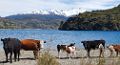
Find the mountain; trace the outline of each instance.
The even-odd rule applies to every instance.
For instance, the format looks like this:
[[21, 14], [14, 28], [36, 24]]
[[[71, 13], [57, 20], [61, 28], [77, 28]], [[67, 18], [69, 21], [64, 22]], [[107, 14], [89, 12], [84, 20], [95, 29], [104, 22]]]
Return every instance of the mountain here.
[[59, 25], [60, 27], [61, 20], [62, 22], [66, 20], [67, 20], [68, 17], [79, 13], [82, 12], [83, 12], [85, 11], [79, 8], [77, 9], [63, 10], [41, 10], [29, 12], [21, 14], [6, 16], [5, 18], [16, 22], [14, 23], [18, 25], [21, 27], [15, 27], [18, 28], [22, 29], [21, 28], [23, 29], [26, 28], [31, 28], [46, 29], [58, 29]]
[[119, 6], [110, 9], [104, 10], [99, 10], [88, 12], [80, 13], [77, 15], [69, 17], [66, 21], [67, 22], [62, 22], [59, 27], [59, 30], [111, 30], [118, 31], [119, 30], [120, 32], [120, 5], [117, 5]]
[[87, 11], [85, 9], [77, 8], [71, 8], [73, 9], [61, 10], [54, 10], [56, 9], [50, 10], [38, 10], [30, 12], [27, 13], [30, 14], [32, 13], [35, 14], [50, 15], [58, 15], [67, 17], [81, 13]]

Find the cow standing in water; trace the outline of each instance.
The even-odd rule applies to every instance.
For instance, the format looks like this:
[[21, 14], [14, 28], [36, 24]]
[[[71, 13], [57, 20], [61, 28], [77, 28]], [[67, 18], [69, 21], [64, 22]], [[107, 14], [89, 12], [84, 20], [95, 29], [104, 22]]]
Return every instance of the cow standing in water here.
[[0, 40], [3, 41], [3, 47], [5, 52], [6, 58], [6, 62], [8, 62], [8, 55], [10, 52], [10, 58], [9, 56], [10, 60], [10, 63], [12, 63], [12, 55], [14, 52], [14, 58], [15, 62], [18, 56], [18, 62], [19, 60], [20, 51], [21, 47], [21, 43], [19, 39], [15, 38], [5, 38]]
[[43, 49], [43, 43], [46, 43], [46, 41], [40, 40], [28, 39], [23, 39], [25, 40], [21, 40], [22, 47], [20, 47], [24, 50], [33, 51], [33, 53], [36, 60], [38, 57], [39, 52], [42, 47]]
[[87, 56], [90, 57], [90, 53], [91, 49], [100, 49], [100, 53], [99, 57], [101, 57], [101, 55], [104, 56], [103, 54], [104, 52], [105, 44], [105, 40], [94, 40], [90, 41], [81, 41], [81, 44], [82, 42], [85, 49], [87, 52]]
[[120, 45], [110, 45], [106, 47], [109, 49], [110, 53], [110, 58], [113, 54], [113, 52], [116, 52], [116, 56], [117, 58], [120, 51]]
[[67, 58], [69, 54], [71, 54], [75, 56], [75, 52], [76, 48], [75, 47], [75, 43], [71, 43], [70, 45], [57, 45], [58, 57], [60, 58], [59, 54], [60, 50], [66, 51], [67, 53]]

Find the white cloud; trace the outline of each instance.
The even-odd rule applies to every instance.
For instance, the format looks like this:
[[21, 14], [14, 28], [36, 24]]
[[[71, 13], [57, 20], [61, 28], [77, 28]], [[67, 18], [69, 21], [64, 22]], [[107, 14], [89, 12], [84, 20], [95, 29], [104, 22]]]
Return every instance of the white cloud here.
[[0, 6], [1, 4], [0, 9], [0, 16], [5, 16], [19, 13], [28, 12], [36, 10], [45, 9], [66, 9], [77, 8], [81, 8], [89, 10], [102, 9], [106, 9], [111, 8], [118, 5], [120, 1], [118, 0], [0, 0]]

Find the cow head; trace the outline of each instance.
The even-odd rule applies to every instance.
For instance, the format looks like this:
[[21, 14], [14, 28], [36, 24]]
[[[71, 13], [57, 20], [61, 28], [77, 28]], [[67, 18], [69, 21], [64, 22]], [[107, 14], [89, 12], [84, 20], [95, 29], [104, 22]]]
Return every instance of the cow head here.
[[88, 44], [87, 41], [81, 41], [81, 43], [83, 43], [84, 48], [87, 49], [88, 48]]
[[44, 43], [46, 43], [46, 41], [42, 40], [40, 40], [41, 49], [42, 48], [44, 48]]
[[7, 44], [10, 40], [10, 38], [5, 38], [0, 40], [3, 42], [3, 46], [5, 49], [8, 45]]

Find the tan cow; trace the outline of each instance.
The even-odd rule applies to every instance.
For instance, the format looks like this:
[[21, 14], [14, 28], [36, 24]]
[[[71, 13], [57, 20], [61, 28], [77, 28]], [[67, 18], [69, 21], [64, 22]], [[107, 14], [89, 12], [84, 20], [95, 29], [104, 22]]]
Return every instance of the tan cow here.
[[110, 50], [110, 58], [113, 54], [113, 52], [116, 52], [116, 57], [117, 57], [120, 51], [120, 45], [110, 45], [106, 47]]

